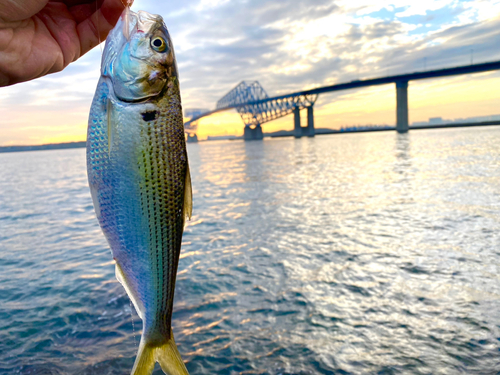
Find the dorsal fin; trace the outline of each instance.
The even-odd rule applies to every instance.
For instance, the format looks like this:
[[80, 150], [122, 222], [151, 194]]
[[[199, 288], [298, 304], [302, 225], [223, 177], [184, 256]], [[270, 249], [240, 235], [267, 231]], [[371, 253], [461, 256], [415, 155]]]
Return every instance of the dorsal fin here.
[[184, 213], [184, 218], [188, 218], [190, 220], [192, 216], [192, 190], [191, 179], [190, 174], [189, 163], [187, 163], [186, 174], [185, 182], [184, 203], [183, 211]]

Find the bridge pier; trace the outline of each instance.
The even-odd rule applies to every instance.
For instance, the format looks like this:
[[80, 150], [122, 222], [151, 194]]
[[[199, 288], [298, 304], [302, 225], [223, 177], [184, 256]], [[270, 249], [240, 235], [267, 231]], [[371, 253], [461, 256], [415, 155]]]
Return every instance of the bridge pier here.
[[197, 143], [198, 141], [197, 134], [192, 134], [188, 133], [187, 136], [187, 143]]
[[401, 81], [396, 81], [396, 90], [397, 108], [396, 113], [397, 117], [396, 122], [396, 129], [398, 133], [407, 133], [409, 128], [408, 109], [408, 81], [403, 80]]
[[245, 141], [259, 140], [263, 140], [263, 133], [262, 128], [259, 123], [255, 128], [251, 128], [250, 126], [245, 126], [244, 131], [244, 137], [243, 137]]
[[302, 136], [315, 137], [314, 119], [314, 115], [313, 106], [307, 106], [307, 127], [301, 127], [300, 108], [295, 106], [293, 113], [294, 113], [294, 138], [301, 138]]
[[294, 137], [297, 138], [301, 138], [302, 136], [302, 131], [300, 113], [300, 109], [299, 107], [295, 107], [293, 111], [294, 115]]
[[308, 107], [307, 108], [307, 116], [308, 122], [307, 129], [307, 133], [306, 133], [308, 137], [314, 137], [315, 135], [314, 120], [314, 116], [313, 105], [312, 105]]

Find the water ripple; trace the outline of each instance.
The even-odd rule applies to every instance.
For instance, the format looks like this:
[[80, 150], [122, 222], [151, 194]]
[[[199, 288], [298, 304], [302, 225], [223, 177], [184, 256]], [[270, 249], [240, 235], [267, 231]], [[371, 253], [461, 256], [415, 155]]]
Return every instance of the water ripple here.
[[[279, 139], [260, 142], [214, 142], [188, 145], [194, 192], [194, 217], [186, 228], [179, 267], [173, 323], [177, 342], [190, 374], [417, 374], [496, 373], [500, 371], [500, 250], [500, 192], [500, 128], [416, 131], [404, 136], [390, 133], [352, 134], [301, 139]], [[121, 286], [116, 282], [110, 253], [96, 221], [86, 181], [84, 149], [5, 154], [0, 154], [0, 307], [0, 374], [128, 374], [134, 361], [142, 326]]]

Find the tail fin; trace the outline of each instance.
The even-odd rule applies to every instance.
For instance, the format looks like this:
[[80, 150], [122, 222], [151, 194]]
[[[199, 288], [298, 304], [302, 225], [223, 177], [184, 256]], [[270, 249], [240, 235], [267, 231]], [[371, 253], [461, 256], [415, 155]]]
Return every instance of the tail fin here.
[[155, 349], [155, 359], [160, 365], [162, 369], [166, 374], [171, 375], [189, 375], [176, 345], [173, 334], [171, 331], [171, 338], [166, 344]]
[[165, 373], [169, 375], [189, 375], [189, 374], [182, 360], [174, 340], [172, 332], [171, 337], [168, 342], [160, 346], [154, 346], [147, 344], [142, 337], [138, 352], [131, 375], [150, 375], [154, 369], [155, 362], [158, 362]]

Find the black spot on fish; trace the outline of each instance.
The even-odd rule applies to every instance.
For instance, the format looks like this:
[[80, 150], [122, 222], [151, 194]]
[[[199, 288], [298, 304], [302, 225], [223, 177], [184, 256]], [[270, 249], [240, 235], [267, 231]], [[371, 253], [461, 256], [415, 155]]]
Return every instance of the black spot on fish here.
[[142, 114], [143, 120], [146, 121], [152, 121], [157, 119], [158, 115], [158, 111], [147, 111], [143, 113]]

